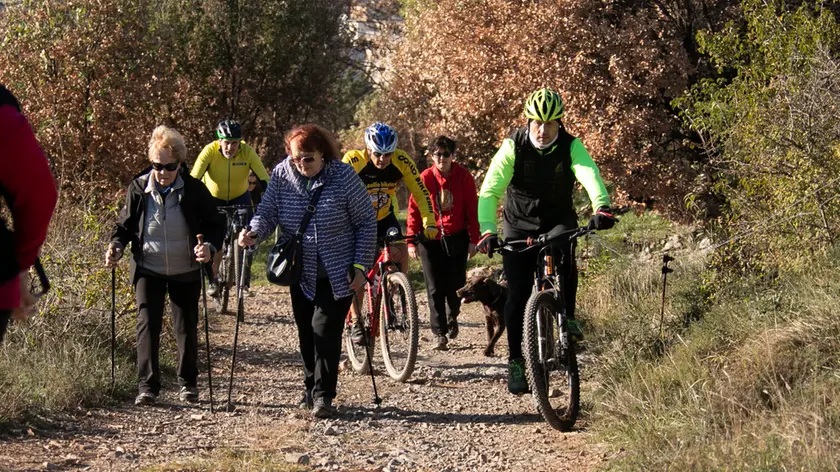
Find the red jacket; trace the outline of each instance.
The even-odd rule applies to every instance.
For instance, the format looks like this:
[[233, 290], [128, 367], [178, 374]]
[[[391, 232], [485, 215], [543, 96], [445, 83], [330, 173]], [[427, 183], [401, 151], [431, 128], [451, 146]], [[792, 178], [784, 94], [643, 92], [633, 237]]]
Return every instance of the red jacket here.
[[[34, 264], [40, 248], [46, 237], [47, 230], [57, 199], [57, 189], [48, 162], [41, 149], [26, 118], [12, 105], [0, 105], [0, 139], [3, 143], [3, 149], [0, 153], [0, 187], [5, 193], [6, 203], [11, 211], [13, 223], [8, 221], [6, 226], [14, 228], [15, 245], [14, 250], [20, 270], [26, 270]], [[10, 310], [18, 307], [20, 303], [19, 277], [0, 283], [0, 310]]]
[[[478, 199], [474, 180], [470, 172], [458, 164], [454, 162], [448, 176], [441, 175], [434, 165], [421, 172], [421, 177], [432, 197], [432, 204], [437, 226], [447, 235], [452, 235], [466, 229], [468, 230], [471, 244], [477, 244], [480, 238], [477, 216]], [[423, 227], [419, 209], [412, 196], [408, 202], [407, 235], [422, 233]]]

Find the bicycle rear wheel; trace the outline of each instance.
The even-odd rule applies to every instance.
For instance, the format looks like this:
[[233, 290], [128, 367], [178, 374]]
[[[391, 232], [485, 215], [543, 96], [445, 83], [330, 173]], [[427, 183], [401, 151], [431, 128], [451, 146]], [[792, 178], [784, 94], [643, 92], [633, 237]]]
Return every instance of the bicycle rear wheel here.
[[565, 320], [565, 310], [562, 299], [552, 290], [545, 290], [531, 295], [527, 303], [525, 311], [524, 344], [527, 376], [536, 408], [542, 417], [554, 428], [561, 431], [569, 431], [576, 421], [580, 406], [579, 372], [577, 363], [574, 340], [569, 336]]
[[380, 319], [379, 323], [382, 354], [386, 369], [390, 377], [397, 381], [402, 382], [406, 381], [412, 373], [415, 365], [417, 355], [419, 339], [419, 323], [415, 295], [406, 276], [398, 271], [388, 275], [388, 293], [383, 294], [383, 302], [380, 311]]
[[[370, 371], [370, 365], [368, 359], [373, 357], [373, 336], [370, 329], [371, 309], [369, 301], [368, 292], [369, 286], [364, 292], [357, 307], [358, 316], [361, 318], [363, 326], [368, 338], [367, 346], [361, 346], [353, 342], [351, 338], [352, 328], [353, 323], [349, 312], [346, 320], [346, 324], [344, 332], [344, 341], [351, 366], [354, 372], [361, 374], [368, 374]], [[369, 350], [369, 357], [365, 350]]]

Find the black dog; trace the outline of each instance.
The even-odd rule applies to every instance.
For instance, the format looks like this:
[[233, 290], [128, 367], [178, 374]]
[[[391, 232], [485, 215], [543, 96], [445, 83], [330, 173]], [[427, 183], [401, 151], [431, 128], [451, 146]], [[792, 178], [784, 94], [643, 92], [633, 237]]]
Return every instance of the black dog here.
[[490, 278], [483, 275], [474, 275], [465, 286], [455, 292], [461, 298], [463, 303], [469, 303], [473, 301], [481, 302], [485, 311], [487, 336], [488, 342], [484, 355], [489, 357], [493, 356], [495, 344], [501, 336], [505, 329], [504, 312], [504, 307], [508, 297], [508, 291], [507, 287], [500, 285]]

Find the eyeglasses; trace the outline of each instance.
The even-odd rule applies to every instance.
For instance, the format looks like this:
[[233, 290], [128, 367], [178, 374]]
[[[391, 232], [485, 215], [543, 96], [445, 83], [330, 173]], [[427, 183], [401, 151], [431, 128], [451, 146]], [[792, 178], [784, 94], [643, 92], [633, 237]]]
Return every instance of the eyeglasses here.
[[392, 152], [389, 153], [373, 152], [373, 156], [377, 158], [381, 158], [385, 156], [390, 156], [394, 153]]
[[164, 164], [156, 162], [152, 162], [152, 167], [157, 171], [161, 171], [165, 170], [170, 172], [178, 169], [180, 162], [168, 163], [170, 164]]
[[314, 156], [307, 156], [301, 157], [291, 156], [293, 163], [297, 164], [301, 163], [308, 164], [314, 163], [316, 159]]
[[444, 151], [442, 152], [438, 152], [434, 153], [434, 156], [438, 158], [447, 158], [451, 157], [452, 154], [448, 151]]
[[252, 185], [256, 185], [256, 181], [249, 181], [248, 184], [250, 186]]

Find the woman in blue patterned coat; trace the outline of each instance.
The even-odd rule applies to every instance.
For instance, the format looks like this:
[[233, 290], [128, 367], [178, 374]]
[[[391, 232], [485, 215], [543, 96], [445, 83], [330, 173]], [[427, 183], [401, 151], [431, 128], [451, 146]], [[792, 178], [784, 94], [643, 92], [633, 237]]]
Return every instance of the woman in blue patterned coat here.
[[291, 302], [299, 334], [300, 350], [304, 362], [305, 392], [301, 404], [311, 409], [315, 417], [329, 417], [336, 414], [331, 402], [335, 398], [344, 319], [351, 303], [351, 295], [364, 284], [364, 271], [374, 263], [376, 236], [376, 218], [364, 185], [351, 166], [341, 163], [338, 145], [327, 131], [313, 123], [293, 128], [286, 136], [286, 150], [289, 157], [277, 165], [272, 172], [269, 184], [255, 215], [251, 221], [251, 231], [240, 233], [239, 242], [241, 246], [250, 246], [269, 237], [279, 224], [282, 232], [281, 239], [291, 237], [299, 227], [314, 190], [323, 187], [315, 212], [304, 234], [302, 278], [299, 284], [291, 287]]

